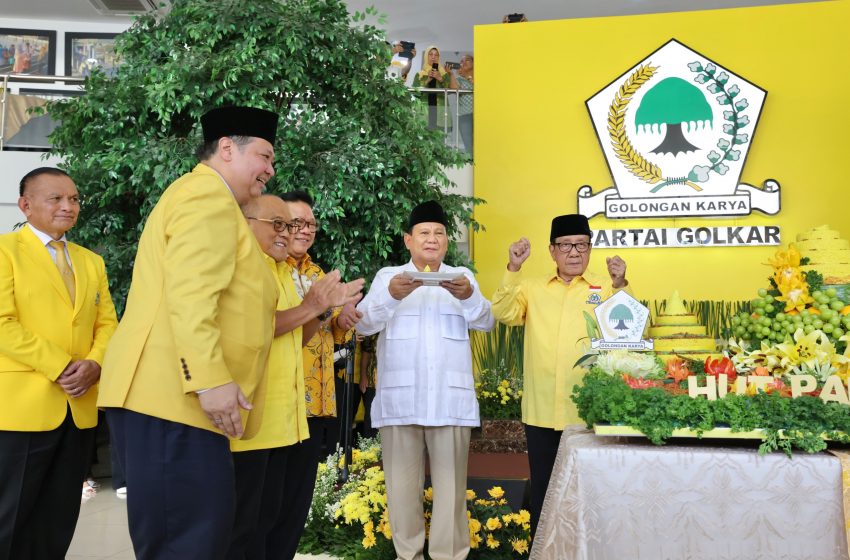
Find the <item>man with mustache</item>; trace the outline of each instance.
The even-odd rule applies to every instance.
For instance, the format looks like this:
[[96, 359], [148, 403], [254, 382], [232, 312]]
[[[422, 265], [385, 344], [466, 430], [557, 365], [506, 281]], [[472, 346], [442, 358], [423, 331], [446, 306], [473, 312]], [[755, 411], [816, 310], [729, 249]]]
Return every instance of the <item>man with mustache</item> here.
[[621, 289], [630, 292], [626, 272], [626, 263], [618, 256], [606, 258], [607, 278], [588, 269], [592, 247], [588, 218], [580, 214], [556, 216], [551, 222], [549, 254], [556, 268], [544, 276], [531, 276], [521, 272], [521, 268], [530, 255], [531, 247], [529, 240], [524, 237], [509, 246], [509, 259], [502, 283], [492, 298], [493, 314], [498, 321], [511, 326], [525, 325], [525, 345], [523, 373], [522, 418], [526, 435], [530, 470], [531, 502], [530, 507], [532, 536], [536, 529], [564, 427], [580, 422], [575, 404], [571, 399], [572, 388], [582, 380], [585, 370], [575, 366], [582, 353], [580, 341], [586, 334], [583, 312], [593, 314], [594, 307]]
[[[379, 428], [387, 492], [387, 505], [396, 555], [399, 560], [420, 560], [424, 558], [425, 530], [422, 496], [425, 475], [424, 458], [428, 454], [433, 491], [433, 509], [428, 544], [428, 556], [435, 560], [464, 560], [470, 552], [466, 498], [468, 451], [472, 428], [479, 425], [479, 409], [474, 387], [469, 330], [489, 331], [494, 325], [490, 302], [482, 296], [470, 269], [444, 264], [449, 239], [448, 230], [449, 218], [437, 201], [418, 204], [411, 212], [403, 238], [411, 260], [402, 266], [382, 268], [377, 274], [368, 293], [357, 308], [364, 314], [356, 329], [365, 336], [378, 333], [377, 354], [377, 390], [371, 409], [373, 425]], [[443, 279], [426, 282], [429, 273], [442, 273]]]
[[117, 324], [103, 260], [98, 255], [67, 240], [65, 235], [76, 223], [80, 209], [80, 197], [73, 180], [61, 169], [44, 167], [31, 171], [21, 179], [18, 205], [28, 222], [21, 230], [0, 236], [0, 482], [0, 560], [20, 559], [47, 560], [64, 557], [72, 540], [80, 507], [80, 489], [94, 442], [94, 427], [97, 422], [97, 385], [106, 346]]

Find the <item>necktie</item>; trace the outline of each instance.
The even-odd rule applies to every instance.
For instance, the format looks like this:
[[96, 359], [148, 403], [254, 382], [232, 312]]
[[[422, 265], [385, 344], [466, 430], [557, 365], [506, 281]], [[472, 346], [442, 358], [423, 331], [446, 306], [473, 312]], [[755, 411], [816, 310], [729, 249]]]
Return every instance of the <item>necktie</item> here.
[[65, 251], [65, 243], [62, 241], [50, 241], [49, 245], [56, 250], [56, 257], [55, 261], [61, 277], [68, 291], [72, 305], [75, 303], [75, 278]]

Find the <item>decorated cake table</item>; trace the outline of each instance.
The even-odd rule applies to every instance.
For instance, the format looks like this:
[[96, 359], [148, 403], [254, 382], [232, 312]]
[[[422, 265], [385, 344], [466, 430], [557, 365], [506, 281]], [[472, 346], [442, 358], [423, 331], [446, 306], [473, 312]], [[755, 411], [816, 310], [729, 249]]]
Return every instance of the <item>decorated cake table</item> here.
[[[762, 438], [761, 453], [782, 449], [790, 455], [794, 448], [814, 453], [827, 448], [827, 441], [850, 443], [850, 292], [850, 244], [828, 227], [820, 226], [797, 236], [797, 243], [779, 251], [767, 264], [773, 269], [767, 284], [744, 310], [729, 318], [724, 340], [715, 340], [675, 293], [668, 299], [648, 330], [655, 353], [631, 351], [642, 346], [633, 341], [618, 350], [618, 340], [605, 340], [597, 347], [615, 350], [587, 355], [579, 362], [589, 366], [582, 385], [574, 387], [572, 396], [582, 420], [607, 434], [644, 435], [658, 445], [675, 436]], [[598, 325], [611, 321], [603, 312], [608, 301], [600, 303], [596, 311]]]
[[[850, 519], [850, 244], [825, 225], [797, 235], [797, 241], [765, 263], [772, 269], [764, 288], [740, 311], [726, 317], [723, 338], [715, 340], [676, 293], [658, 310], [647, 332], [652, 340], [624, 340], [624, 335], [597, 328], [587, 316], [589, 338], [598, 329], [604, 337], [578, 362], [588, 368], [582, 384], [574, 387], [572, 395], [584, 427], [568, 427], [562, 438], [531, 556], [538, 559], [684, 558], [847, 559]], [[595, 308], [596, 326], [604, 327], [615, 319], [606, 311], [611, 298]], [[645, 325], [647, 315], [635, 310]]]
[[780, 453], [760, 455], [752, 444], [690, 440], [669, 440], [666, 446], [656, 446], [644, 440], [598, 436], [582, 427], [572, 426], [564, 431], [530, 557], [534, 560], [602, 560], [644, 558], [661, 559], [833, 560], [847, 557], [842, 500], [842, 471], [839, 459], [827, 453], [785, 455]]

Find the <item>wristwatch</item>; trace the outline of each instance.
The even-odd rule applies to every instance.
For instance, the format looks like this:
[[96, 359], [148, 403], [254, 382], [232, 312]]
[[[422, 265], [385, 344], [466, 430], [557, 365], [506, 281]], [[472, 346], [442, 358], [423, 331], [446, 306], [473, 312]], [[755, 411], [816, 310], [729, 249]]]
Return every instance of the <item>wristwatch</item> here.
[[317, 317], [317, 319], [321, 322], [326, 320], [332, 316], [333, 312], [331, 307]]

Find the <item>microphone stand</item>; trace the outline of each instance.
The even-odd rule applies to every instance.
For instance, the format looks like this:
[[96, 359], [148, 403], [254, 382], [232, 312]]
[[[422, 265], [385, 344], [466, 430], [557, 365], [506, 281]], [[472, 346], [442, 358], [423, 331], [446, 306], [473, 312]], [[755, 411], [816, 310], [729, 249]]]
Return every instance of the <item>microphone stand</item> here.
[[352, 462], [352, 425], [353, 421], [352, 406], [354, 367], [354, 363], [356, 344], [356, 335], [352, 333], [351, 339], [344, 344], [348, 352], [346, 358], [346, 368], [345, 381], [343, 395], [344, 400], [343, 411], [344, 417], [342, 423], [344, 433], [342, 439], [344, 458], [342, 470], [339, 477], [339, 482], [344, 483], [348, 481], [350, 474], [350, 466]]

